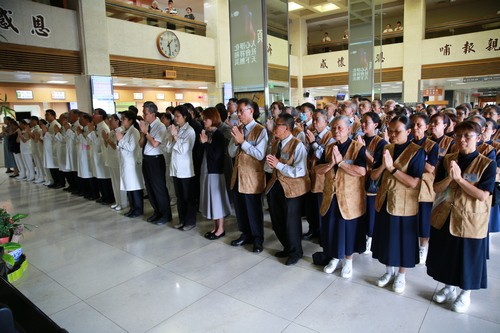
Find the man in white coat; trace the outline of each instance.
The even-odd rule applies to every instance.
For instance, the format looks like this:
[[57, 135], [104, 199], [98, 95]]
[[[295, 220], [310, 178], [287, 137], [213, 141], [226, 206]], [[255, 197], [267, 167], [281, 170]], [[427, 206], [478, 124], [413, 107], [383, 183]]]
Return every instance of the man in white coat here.
[[91, 147], [87, 138], [89, 132], [88, 129], [88, 124], [92, 122], [92, 117], [87, 113], [82, 112], [79, 121], [81, 126], [76, 128], [77, 137], [76, 138], [78, 144], [77, 148], [78, 156], [78, 177], [80, 181], [80, 191], [76, 194], [90, 200], [96, 200], [98, 196], [95, 193], [95, 188], [92, 188], [92, 180], [93, 176], [91, 162]]
[[61, 127], [60, 123], [56, 119], [56, 115], [55, 111], [51, 109], [47, 109], [45, 114], [45, 118], [48, 123], [47, 127], [42, 127], [43, 134], [44, 156], [44, 167], [49, 169], [51, 175], [54, 183], [46, 184], [50, 188], [60, 188], [64, 187], [64, 177], [62, 180], [59, 170], [55, 140], [54, 136], [56, 135], [55, 129], [56, 127], [60, 128]]
[[[54, 127], [55, 134], [54, 139], [55, 139], [56, 153], [57, 155], [59, 172], [63, 185], [65, 185], [67, 177], [67, 173], [69, 170], [66, 164], [66, 130], [61, 124], [61, 127]], [[62, 124], [67, 123], [67, 113], [59, 115], [59, 123]]]
[[92, 126], [92, 122], [88, 124], [89, 133], [88, 138], [92, 147], [92, 154], [94, 166], [95, 176], [97, 179], [97, 183], [100, 195], [100, 197], [95, 201], [104, 205], [110, 205], [114, 203], [114, 195], [112, 189], [111, 177], [109, 167], [105, 165], [105, 152], [107, 151], [104, 139], [102, 135], [103, 130], [108, 136], [110, 132], [109, 126], [104, 121], [107, 117], [106, 111], [100, 108], [94, 110], [92, 119], [95, 126]]
[[78, 154], [77, 149], [78, 143], [76, 139], [76, 128], [80, 127], [79, 120], [80, 111], [76, 109], [72, 109], [68, 114], [68, 118], [67, 121], [62, 123], [62, 125], [65, 129], [66, 137], [66, 168], [67, 170], [66, 177], [70, 186], [64, 189], [64, 190], [72, 193], [79, 192], [79, 185], [77, 181], [78, 165]]
[[40, 139], [41, 135], [42, 135], [42, 131], [39, 125], [39, 119], [35, 116], [31, 116], [30, 120], [31, 134], [30, 132], [31, 139], [31, 143], [32, 153], [35, 165], [35, 170], [36, 176], [35, 183], [39, 184], [44, 182], [44, 172], [45, 170], [43, 164], [43, 144]]

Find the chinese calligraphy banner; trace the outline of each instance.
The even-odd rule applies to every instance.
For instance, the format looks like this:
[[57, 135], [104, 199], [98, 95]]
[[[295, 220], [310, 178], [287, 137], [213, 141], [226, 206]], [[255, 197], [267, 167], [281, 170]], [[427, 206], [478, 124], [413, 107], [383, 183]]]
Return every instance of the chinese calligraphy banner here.
[[248, 0], [230, 0], [230, 22], [231, 56], [232, 88], [234, 92], [255, 91], [263, 91], [265, 87], [265, 75], [264, 52], [268, 52], [268, 48], [263, 19], [263, 9], [262, 0], [246, 1]]

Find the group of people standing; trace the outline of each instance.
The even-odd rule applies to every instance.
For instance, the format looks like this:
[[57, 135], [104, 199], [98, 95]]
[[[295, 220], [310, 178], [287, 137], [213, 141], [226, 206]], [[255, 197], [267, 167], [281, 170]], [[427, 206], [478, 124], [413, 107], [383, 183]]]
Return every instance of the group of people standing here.
[[[126, 216], [133, 218], [144, 214], [143, 189], [147, 192], [154, 213], [146, 221], [160, 225], [172, 221], [171, 198], [175, 193], [179, 222], [175, 227], [186, 232], [196, 226], [196, 211], [214, 222], [214, 227], [203, 236], [212, 240], [225, 236], [224, 218], [230, 214], [233, 203], [240, 236], [230, 242], [232, 246], [253, 245], [252, 252], [263, 252], [264, 220], [262, 196], [266, 196], [273, 230], [283, 248], [274, 255], [286, 259], [285, 265], [295, 265], [303, 255], [301, 240], [318, 239], [323, 251], [313, 254], [313, 261], [330, 274], [340, 267], [342, 278], [350, 278], [353, 273], [353, 254], [372, 251], [374, 257], [387, 267], [376, 283], [383, 288], [391, 282], [394, 292], [401, 293], [405, 290], [407, 270], [419, 263], [427, 263], [427, 274], [446, 285], [432, 297], [437, 302], [453, 301], [452, 310], [465, 312], [470, 304], [470, 290], [487, 288], [488, 233], [500, 231], [497, 189], [497, 158], [500, 147], [496, 137], [498, 106], [473, 111], [462, 106], [430, 114], [425, 105], [417, 105], [417, 110], [396, 106], [395, 101], [370, 101], [365, 99], [326, 104], [323, 110], [307, 102], [296, 109], [286, 107], [280, 102], [272, 103], [266, 123], [259, 122], [259, 108], [252, 100], [231, 98], [226, 109], [223, 104], [207, 108], [198, 116], [191, 104], [180, 105], [160, 115], [154, 102], [144, 102], [142, 119], [134, 107], [116, 116], [96, 108], [92, 116], [74, 109], [56, 119], [54, 110], [46, 110], [45, 121], [36, 117], [18, 123], [12, 119], [3, 131], [10, 149], [26, 170], [31, 170], [26, 160], [32, 161], [34, 172], [19, 173], [18, 179], [39, 182], [41, 178], [49, 187], [62, 188], [66, 179], [70, 185], [65, 190], [111, 206], [116, 211], [129, 206]], [[13, 142], [31, 146], [31, 159], [25, 150], [17, 149]], [[302, 234], [302, 216], [306, 217], [310, 229]], [[467, 114], [459, 120], [456, 110], [461, 110]], [[457, 296], [458, 286], [463, 291]]]

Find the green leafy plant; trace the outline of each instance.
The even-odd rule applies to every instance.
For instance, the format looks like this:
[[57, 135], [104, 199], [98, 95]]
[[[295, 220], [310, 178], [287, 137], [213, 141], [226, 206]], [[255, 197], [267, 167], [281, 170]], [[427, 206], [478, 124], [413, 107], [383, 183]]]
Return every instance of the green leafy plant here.
[[27, 214], [16, 214], [13, 216], [10, 215], [5, 208], [0, 208], [0, 238], [9, 237], [14, 234], [21, 229], [21, 234], [24, 229], [31, 230], [30, 227], [37, 227], [37, 226], [26, 224], [21, 223], [20, 221], [28, 216]]
[[5, 117], [10, 117], [14, 119], [16, 118], [16, 115], [15, 110], [9, 107], [7, 101], [7, 94], [5, 94], [3, 100], [0, 96], [0, 114], [4, 116]]

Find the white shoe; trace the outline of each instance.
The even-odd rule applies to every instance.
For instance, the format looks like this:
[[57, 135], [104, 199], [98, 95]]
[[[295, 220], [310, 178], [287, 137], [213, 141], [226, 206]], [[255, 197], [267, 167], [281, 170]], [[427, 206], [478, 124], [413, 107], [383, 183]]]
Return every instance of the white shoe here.
[[51, 185], [51, 182], [49, 181], [46, 181], [46, 182], [42, 184], [48, 186]]
[[341, 277], [347, 279], [352, 277], [353, 270], [352, 267], [352, 263], [349, 265], [345, 264], [342, 269], [341, 272]]
[[400, 277], [400, 275], [397, 275], [394, 281], [393, 286], [393, 291], [397, 293], [401, 293], [404, 292], [406, 284], [405, 279], [405, 277]]
[[426, 262], [426, 260], [428, 252], [428, 248], [427, 246], [425, 247], [420, 247], [419, 250], [419, 264], [424, 265]]
[[335, 258], [331, 260], [330, 261], [326, 266], [325, 266], [323, 270], [325, 273], [332, 274], [336, 269], [340, 260]]
[[120, 211], [124, 208], [119, 205], [115, 205], [117, 206], [113, 209], [116, 211]]
[[471, 303], [470, 296], [466, 296], [462, 294], [460, 294], [453, 303], [451, 308], [453, 312], [462, 313], [466, 312]]
[[450, 301], [456, 298], [456, 287], [447, 286], [436, 292], [433, 296], [433, 301], [440, 304], [445, 302]]
[[45, 181], [42, 179], [38, 179], [40, 180], [35, 180], [34, 183], [39, 184], [43, 183]]
[[368, 237], [366, 241], [366, 249], [364, 253], [367, 254], [371, 252], [372, 237]]
[[115, 209], [118, 205], [119, 206], [118, 204], [114, 204], [110, 206], [111, 209]]
[[18, 176], [14, 178], [19, 181], [27, 179], [25, 178], [27, 177]]
[[394, 274], [385, 273], [385, 274], [380, 277], [377, 281], [377, 285], [380, 287], [384, 287], [390, 282], [394, 279]]
[[29, 178], [31, 179], [25, 179], [26, 182], [30, 182], [34, 181], [34, 178]]

